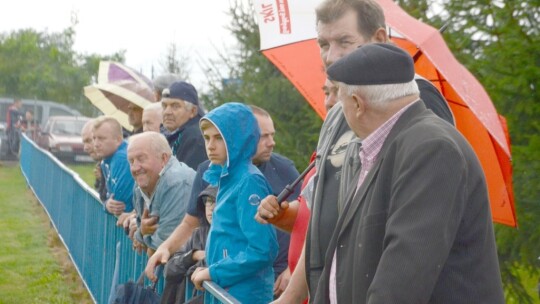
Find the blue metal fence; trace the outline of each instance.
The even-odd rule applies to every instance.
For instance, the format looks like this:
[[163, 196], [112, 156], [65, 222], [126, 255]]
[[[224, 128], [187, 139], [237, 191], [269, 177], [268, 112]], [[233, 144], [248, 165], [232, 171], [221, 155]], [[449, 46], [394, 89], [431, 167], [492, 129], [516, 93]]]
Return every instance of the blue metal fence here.
[[[20, 164], [22, 172], [28, 184], [48, 215], [85, 285], [96, 303], [108, 303], [111, 290], [115, 283], [123, 283], [129, 280], [136, 281], [144, 269], [147, 261], [146, 255], [138, 255], [132, 248], [132, 243], [122, 230], [116, 227], [117, 218], [106, 212], [94, 189], [90, 188], [79, 176], [60, 162], [48, 152], [41, 149], [32, 141], [24, 135], [21, 139]], [[209, 298], [211, 303], [238, 303], [235, 299], [213, 282], [204, 282], [205, 296]], [[157, 286], [158, 293], [163, 290], [163, 279]], [[117, 282], [112, 282], [115, 274], [115, 263], [117, 267]]]
[[[25, 136], [21, 141], [20, 166], [28, 184], [46, 211], [61, 240], [64, 244], [79, 274], [96, 303], [107, 303], [112, 286], [116, 257], [116, 243], [120, 244], [118, 279], [119, 283], [135, 280], [143, 271], [147, 260], [146, 256], [137, 254], [131, 247], [131, 241], [116, 225], [116, 218], [110, 214], [106, 212], [95, 191], [91, 188], [75, 173], [66, 167], [49, 153], [38, 147]], [[163, 289], [159, 284], [158, 290]]]

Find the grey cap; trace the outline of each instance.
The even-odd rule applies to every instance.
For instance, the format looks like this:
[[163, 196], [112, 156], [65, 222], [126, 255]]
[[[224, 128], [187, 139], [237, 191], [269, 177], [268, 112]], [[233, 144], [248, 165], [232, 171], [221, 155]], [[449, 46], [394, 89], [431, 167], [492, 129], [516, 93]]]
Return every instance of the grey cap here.
[[217, 195], [218, 188], [214, 186], [209, 185], [199, 194], [199, 198], [202, 198], [206, 196], [209, 196], [215, 199], [216, 199]]
[[364, 45], [355, 50], [348, 55], [338, 60], [327, 69], [328, 79], [340, 82], [350, 85], [377, 85], [406, 83], [414, 80], [414, 63], [411, 56], [407, 52], [400, 48], [391, 44], [383, 43], [377, 43]]

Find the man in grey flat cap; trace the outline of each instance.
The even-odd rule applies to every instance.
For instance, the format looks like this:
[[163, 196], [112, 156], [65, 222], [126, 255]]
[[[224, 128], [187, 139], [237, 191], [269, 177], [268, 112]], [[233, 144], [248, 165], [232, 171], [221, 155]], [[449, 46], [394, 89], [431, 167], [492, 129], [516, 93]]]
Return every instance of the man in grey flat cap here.
[[338, 85], [338, 98], [341, 102], [347, 124], [362, 141], [360, 152], [361, 169], [352, 180], [355, 186], [351, 187], [328, 249], [322, 274], [314, 299], [314, 303], [504, 303], [504, 299], [485, 179], [481, 166], [474, 152], [462, 135], [426, 108], [419, 98], [418, 88], [414, 80], [414, 67], [412, 59], [404, 50], [389, 44], [370, 44], [359, 48], [329, 67], [326, 74]]

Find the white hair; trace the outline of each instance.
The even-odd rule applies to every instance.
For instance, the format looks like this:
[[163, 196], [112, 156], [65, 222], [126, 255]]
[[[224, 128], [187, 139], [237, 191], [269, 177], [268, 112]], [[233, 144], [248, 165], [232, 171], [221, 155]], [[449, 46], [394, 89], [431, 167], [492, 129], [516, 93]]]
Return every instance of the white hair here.
[[192, 111], [193, 108], [196, 107], [193, 103], [186, 101], [184, 101], [185, 107], [188, 112]]
[[159, 101], [160, 102], [156, 102], [148, 104], [144, 107], [144, 110], [161, 110], [162, 108], [161, 102]]
[[141, 140], [145, 140], [146, 146], [158, 155], [164, 153], [171, 157], [172, 151], [169, 145], [167, 140], [164, 135], [153, 131], [145, 132], [133, 135], [128, 138], [128, 150], [134, 141]]
[[418, 86], [415, 80], [405, 83], [377, 85], [348, 85], [344, 83], [340, 83], [340, 87], [343, 88], [347, 95], [357, 94], [358, 95], [371, 105], [379, 109], [383, 107], [388, 103], [403, 97], [419, 94]]

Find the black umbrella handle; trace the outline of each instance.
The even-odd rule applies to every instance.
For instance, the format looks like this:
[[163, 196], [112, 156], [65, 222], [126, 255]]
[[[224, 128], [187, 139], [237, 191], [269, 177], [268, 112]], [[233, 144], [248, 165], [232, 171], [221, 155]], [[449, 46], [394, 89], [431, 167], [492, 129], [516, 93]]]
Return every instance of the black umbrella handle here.
[[284, 201], [293, 193], [293, 189], [297, 186], [300, 181], [302, 181], [307, 174], [315, 165], [315, 160], [308, 165], [308, 166], [291, 184], [287, 185], [277, 197], [277, 201], [280, 206], [280, 208], [283, 201]]

